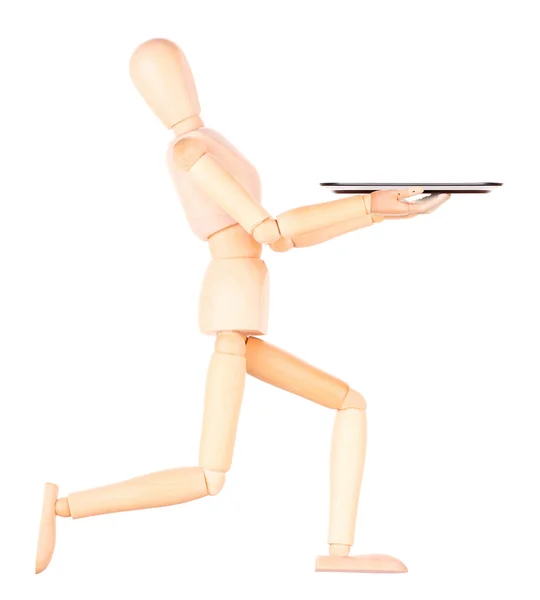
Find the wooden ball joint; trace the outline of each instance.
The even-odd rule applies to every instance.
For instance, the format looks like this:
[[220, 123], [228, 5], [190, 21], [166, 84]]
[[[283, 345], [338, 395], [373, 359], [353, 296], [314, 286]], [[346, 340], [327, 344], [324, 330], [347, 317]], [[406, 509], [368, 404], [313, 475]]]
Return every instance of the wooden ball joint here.
[[389, 218], [405, 218], [433, 210], [449, 196], [430, 197], [420, 204], [402, 202], [405, 198], [422, 193], [422, 189], [377, 192], [370, 195], [354, 195], [323, 203], [294, 208], [274, 218], [261, 204], [260, 180], [254, 167], [225, 137], [203, 125], [194, 79], [184, 54], [171, 40], [153, 39], [136, 48], [130, 62], [130, 75], [140, 95], [173, 136], [168, 152], [169, 170], [192, 232], [210, 248], [210, 259], [200, 293], [199, 330], [215, 337], [215, 348], [208, 365], [198, 465], [170, 469], [58, 498], [58, 486], [48, 483], [45, 488], [35, 570], [40, 574], [48, 565], [54, 552], [57, 517], [83, 518], [95, 515], [173, 505], [220, 493], [232, 463], [236, 432], [247, 374], [335, 411], [335, 422], [331, 447], [329, 536], [329, 553], [316, 559], [316, 570], [400, 573], [408, 571], [402, 562], [388, 555], [349, 555], [353, 543], [366, 446], [366, 404], [363, 396], [341, 380], [262, 340], [267, 331], [269, 303], [268, 270], [260, 255], [264, 244], [279, 252], [316, 245]]

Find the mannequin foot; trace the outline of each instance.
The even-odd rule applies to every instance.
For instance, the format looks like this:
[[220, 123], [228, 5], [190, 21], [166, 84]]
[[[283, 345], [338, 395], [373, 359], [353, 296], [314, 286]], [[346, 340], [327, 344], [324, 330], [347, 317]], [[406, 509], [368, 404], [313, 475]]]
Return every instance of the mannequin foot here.
[[368, 555], [348, 556], [340, 555], [318, 556], [316, 559], [316, 566], [315, 570], [318, 572], [346, 572], [369, 573], [404, 573], [408, 572], [407, 567], [398, 559], [388, 555], [376, 554]]
[[36, 558], [35, 569], [36, 575], [45, 570], [52, 558], [55, 546], [56, 538], [56, 515], [55, 504], [58, 497], [58, 486], [50, 483], [46, 483], [45, 488], [42, 512]]

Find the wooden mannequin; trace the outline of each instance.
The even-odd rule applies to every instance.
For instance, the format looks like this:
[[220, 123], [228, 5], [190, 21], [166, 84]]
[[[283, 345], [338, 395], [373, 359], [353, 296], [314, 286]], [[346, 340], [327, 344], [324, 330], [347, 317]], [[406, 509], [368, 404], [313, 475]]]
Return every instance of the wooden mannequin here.
[[182, 51], [169, 40], [154, 39], [139, 46], [131, 58], [130, 73], [136, 87], [151, 109], [174, 135], [168, 154], [170, 171], [193, 233], [208, 243], [212, 259], [206, 272], [200, 299], [199, 321], [201, 332], [215, 336], [215, 347], [208, 369], [200, 450], [198, 466], [184, 467], [155, 473], [103, 487], [74, 493], [59, 499], [57, 485], [46, 483], [35, 571], [42, 572], [50, 562], [54, 550], [56, 516], [78, 518], [108, 513], [172, 505], [219, 493], [231, 464], [246, 373], [336, 411], [331, 453], [329, 555], [317, 557], [317, 570], [371, 572], [406, 572], [406, 567], [398, 559], [385, 555], [348, 556], [353, 542], [366, 445], [366, 404], [364, 398], [346, 383], [255, 337], [266, 334], [268, 319], [268, 277], [266, 265], [260, 258], [263, 243], [280, 252], [314, 245], [389, 218], [404, 218], [432, 211], [448, 199], [448, 195], [430, 196], [418, 202], [403, 202], [405, 198], [423, 193], [421, 189], [377, 192], [371, 195], [355, 195], [320, 204], [293, 209], [274, 218], [261, 206], [259, 177], [253, 166], [220, 134], [204, 127], [192, 74]]

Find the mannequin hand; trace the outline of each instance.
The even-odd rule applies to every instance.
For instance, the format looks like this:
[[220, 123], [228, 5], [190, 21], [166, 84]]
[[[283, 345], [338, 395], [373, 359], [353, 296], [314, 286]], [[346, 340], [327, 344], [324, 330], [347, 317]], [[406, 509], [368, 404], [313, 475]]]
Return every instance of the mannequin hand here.
[[450, 194], [432, 194], [422, 199], [415, 202], [406, 202], [405, 199], [422, 193], [423, 188], [409, 188], [404, 190], [384, 190], [375, 192], [371, 194], [371, 212], [374, 221], [382, 220], [378, 217], [389, 218], [405, 218], [415, 216], [419, 214], [428, 214], [432, 212], [450, 198]]
[[271, 244], [280, 239], [281, 235], [276, 219], [271, 218], [267, 218], [256, 226], [253, 230], [252, 234], [256, 241], [263, 244]]

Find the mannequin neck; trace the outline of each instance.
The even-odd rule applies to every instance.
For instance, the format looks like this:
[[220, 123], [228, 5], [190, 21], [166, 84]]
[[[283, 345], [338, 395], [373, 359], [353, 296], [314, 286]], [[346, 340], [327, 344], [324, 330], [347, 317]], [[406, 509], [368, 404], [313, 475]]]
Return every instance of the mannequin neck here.
[[174, 125], [170, 128], [173, 133], [177, 136], [183, 135], [190, 132], [200, 128], [204, 126], [203, 122], [198, 115], [193, 115], [180, 121]]

